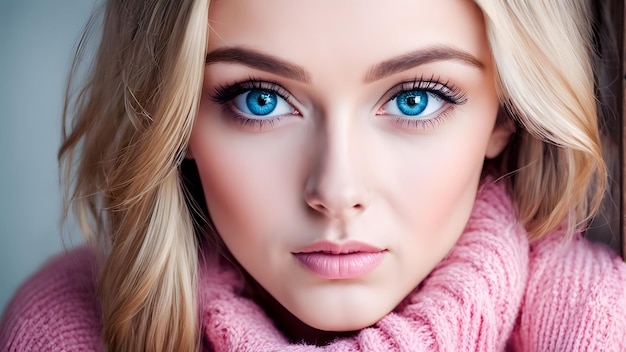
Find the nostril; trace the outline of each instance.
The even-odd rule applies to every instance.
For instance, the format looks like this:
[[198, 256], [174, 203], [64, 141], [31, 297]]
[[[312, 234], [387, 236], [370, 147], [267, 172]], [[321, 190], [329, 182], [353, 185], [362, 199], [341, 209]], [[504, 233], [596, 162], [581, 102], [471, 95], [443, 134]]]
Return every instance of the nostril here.
[[356, 210], [360, 211], [364, 210], [365, 207], [361, 204], [360, 203], [353, 205], [353, 207], [352, 208]]
[[364, 203], [358, 202], [351, 205], [347, 202], [342, 205], [336, 204], [328, 206], [322, 202], [316, 201], [306, 201], [307, 208], [311, 211], [324, 216], [334, 218], [339, 218], [350, 217], [364, 212], [367, 207]]
[[307, 198], [305, 202], [308, 209], [317, 213], [328, 215], [329, 215], [329, 211], [325, 205], [324, 207], [324, 204], [318, 200], [313, 198]]

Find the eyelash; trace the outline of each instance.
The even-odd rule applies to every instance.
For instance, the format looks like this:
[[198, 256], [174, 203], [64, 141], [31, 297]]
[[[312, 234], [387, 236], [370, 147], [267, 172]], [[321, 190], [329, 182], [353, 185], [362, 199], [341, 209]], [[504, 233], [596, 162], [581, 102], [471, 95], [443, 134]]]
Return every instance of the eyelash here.
[[411, 81], [402, 82], [393, 87], [383, 95], [382, 104], [378, 111], [381, 111], [384, 106], [404, 93], [417, 90], [433, 94], [442, 100], [446, 103], [451, 105], [442, 111], [436, 112], [437, 116], [427, 119], [411, 119], [406, 117], [395, 115], [388, 116], [394, 119], [395, 123], [404, 128], [416, 128], [420, 129], [433, 128], [450, 116], [454, 106], [465, 104], [467, 101], [466, 95], [459, 88], [448, 81], [442, 82], [439, 77], [433, 76], [427, 79], [422, 76]]
[[244, 126], [256, 127], [260, 130], [267, 122], [272, 126], [274, 123], [279, 121], [282, 117], [277, 117], [270, 119], [259, 119], [249, 118], [233, 109], [230, 105], [235, 98], [251, 90], [264, 90], [273, 92], [290, 104], [291, 94], [279, 84], [274, 82], [251, 77], [244, 81], [221, 85], [215, 88], [213, 94], [209, 95], [212, 100], [221, 106], [226, 115], [234, 121]]
[[[467, 102], [466, 96], [459, 88], [447, 81], [442, 83], [439, 77], [432, 76], [426, 79], [422, 76], [411, 81], [402, 82], [389, 89], [384, 95], [378, 111], [381, 111], [384, 106], [403, 93], [418, 90], [433, 94], [451, 106], [437, 112], [437, 116], [427, 119], [413, 119], [397, 115], [389, 115], [398, 126], [405, 128], [413, 128], [422, 129], [433, 127], [442, 122], [450, 115], [454, 106], [463, 104]], [[271, 91], [290, 104], [291, 94], [278, 83], [251, 77], [244, 81], [221, 85], [215, 88], [213, 94], [209, 95], [212, 100], [221, 106], [225, 114], [234, 121], [244, 126], [256, 127], [261, 130], [268, 123], [272, 126], [282, 118], [280, 116], [269, 119], [256, 119], [247, 117], [243, 114], [236, 111], [231, 105], [233, 99], [251, 90], [262, 90]], [[294, 115], [300, 115], [294, 107]]]

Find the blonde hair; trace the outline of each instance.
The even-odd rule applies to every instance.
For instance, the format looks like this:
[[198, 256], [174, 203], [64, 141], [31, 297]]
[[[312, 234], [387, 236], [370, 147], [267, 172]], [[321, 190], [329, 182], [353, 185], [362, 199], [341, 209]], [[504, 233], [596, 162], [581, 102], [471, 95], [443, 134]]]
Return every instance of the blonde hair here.
[[[65, 119], [71, 122], [70, 132], [64, 131], [59, 157], [67, 185], [68, 207], [72, 206], [87, 237], [102, 253], [103, 261], [97, 289], [102, 309], [104, 342], [109, 350], [154, 351], [190, 351], [199, 348], [199, 320], [195, 294], [199, 238], [195, 232], [190, 199], [185, 197], [180, 165], [192, 128], [201, 92], [207, 36], [209, 0], [145, 1], [108, 0], [102, 37], [93, 68], [84, 86], [73, 99], [67, 97]], [[591, 62], [591, 27], [587, 19], [588, 9], [578, 1], [529, 1], [475, 0], [484, 12], [490, 44], [496, 64], [498, 89], [504, 109], [520, 126], [508, 152], [511, 192], [518, 205], [520, 215], [532, 236], [538, 237], [567, 220], [570, 232], [585, 222], [597, 207], [604, 188], [605, 168], [600, 151]], [[82, 44], [74, 62], [79, 61]]]
[[66, 180], [73, 189], [71, 199], [79, 222], [90, 241], [103, 250], [104, 261], [98, 281], [98, 291], [103, 317], [103, 340], [109, 350], [138, 351], [190, 351], [198, 348], [198, 320], [195, 293], [197, 265], [197, 246], [191, 217], [180, 183], [178, 167], [184, 155], [198, 106], [203, 78], [208, 19], [208, 0], [149, 1], [126, 1], [114, 0], [107, 3], [101, 42], [92, 71], [83, 89], [79, 91], [72, 105], [67, 97], [65, 119], [70, 113], [70, 106], [74, 106], [71, 133], [64, 132], [59, 157], [66, 170]]
[[582, 228], [598, 209], [606, 186], [606, 167], [603, 160], [597, 118], [597, 109], [594, 91], [592, 18], [588, 3], [579, 0], [539, 1], [475, 0], [484, 13], [489, 41], [497, 69], [497, 82], [502, 106], [521, 126], [511, 144], [508, 171], [512, 172], [510, 177], [511, 193], [517, 204], [520, 217], [532, 238], [539, 238], [566, 220], [568, 235]]

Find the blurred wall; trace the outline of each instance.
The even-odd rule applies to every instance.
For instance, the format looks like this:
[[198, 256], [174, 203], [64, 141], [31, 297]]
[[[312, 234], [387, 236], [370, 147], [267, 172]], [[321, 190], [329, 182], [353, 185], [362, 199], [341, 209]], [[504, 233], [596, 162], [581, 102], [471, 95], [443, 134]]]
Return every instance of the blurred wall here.
[[[56, 154], [60, 140], [62, 103], [66, 78], [75, 44], [83, 27], [96, 4], [96, 0], [0, 0], [0, 311], [2, 311], [19, 285], [51, 256], [61, 251], [63, 247], [59, 225], [61, 202]], [[80, 235], [69, 225], [68, 230], [75, 241], [68, 241], [68, 234], [64, 235], [66, 246], [70, 247], [80, 242]]]

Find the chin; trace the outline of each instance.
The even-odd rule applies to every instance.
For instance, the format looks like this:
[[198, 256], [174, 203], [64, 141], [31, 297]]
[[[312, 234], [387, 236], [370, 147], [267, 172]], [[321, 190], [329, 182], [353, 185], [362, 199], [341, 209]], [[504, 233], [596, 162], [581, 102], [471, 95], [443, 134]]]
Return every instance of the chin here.
[[388, 313], [383, 314], [379, 314], [368, 316], [363, 316], [362, 314], [339, 316], [341, 317], [335, 316], [331, 314], [326, 317], [320, 317], [317, 315], [310, 319], [303, 319], [299, 318], [302, 322], [311, 327], [319, 330], [331, 332], [348, 332], [362, 330], [375, 324]]
[[338, 289], [334, 287], [327, 287], [317, 290], [308, 290], [307, 294], [298, 296], [299, 300], [285, 300], [283, 307], [289, 314], [300, 322], [314, 329], [331, 332], [343, 332], [358, 331], [372, 326], [396, 308], [405, 297], [400, 289], [390, 292], [383, 290], [374, 291], [371, 287], [367, 286], [369, 290], [365, 291], [362, 287], [346, 287]]
[[322, 322], [322, 324], [315, 326], [311, 326], [320, 330], [332, 332], [344, 332], [359, 331], [366, 328], [370, 327], [375, 324], [379, 320], [375, 320], [368, 323], [348, 321], [349, 322]]

